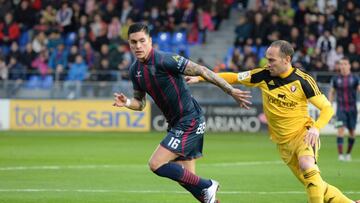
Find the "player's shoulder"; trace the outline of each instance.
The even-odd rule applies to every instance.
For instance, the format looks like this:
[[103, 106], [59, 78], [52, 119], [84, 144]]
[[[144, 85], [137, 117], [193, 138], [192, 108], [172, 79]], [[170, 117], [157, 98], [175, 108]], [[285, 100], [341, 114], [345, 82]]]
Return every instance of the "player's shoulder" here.
[[305, 81], [314, 81], [314, 79], [311, 73], [310, 73], [303, 69], [295, 68], [294, 73], [294, 74], [302, 80]]
[[135, 71], [137, 66], [138, 66], [138, 60], [136, 60], [129, 66], [129, 70], [130, 74], [134, 72]]

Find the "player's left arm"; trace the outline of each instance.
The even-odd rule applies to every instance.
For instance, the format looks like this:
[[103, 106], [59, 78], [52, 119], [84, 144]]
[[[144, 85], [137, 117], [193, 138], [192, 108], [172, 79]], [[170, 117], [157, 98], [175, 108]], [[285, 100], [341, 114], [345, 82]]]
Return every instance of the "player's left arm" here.
[[226, 81], [222, 78], [220, 77], [212, 71], [205, 67], [197, 64], [189, 60], [185, 68], [183, 73], [184, 75], [193, 76], [200, 76], [209, 82], [210, 82], [221, 88], [223, 91], [230, 95], [237, 101], [241, 104], [242, 107], [249, 108], [248, 105], [252, 103], [246, 99], [251, 97], [249, 91], [243, 91], [239, 89], [234, 88]]
[[325, 126], [330, 120], [332, 117], [334, 113], [334, 111], [328, 99], [322, 94], [311, 97], [308, 101], [321, 111], [320, 112], [319, 116], [315, 122], [313, 126], [308, 129], [308, 132], [305, 138], [305, 141], [312, 146], [316, 146], [316, 144], [318, 141], [320, 135], [319, 130]]

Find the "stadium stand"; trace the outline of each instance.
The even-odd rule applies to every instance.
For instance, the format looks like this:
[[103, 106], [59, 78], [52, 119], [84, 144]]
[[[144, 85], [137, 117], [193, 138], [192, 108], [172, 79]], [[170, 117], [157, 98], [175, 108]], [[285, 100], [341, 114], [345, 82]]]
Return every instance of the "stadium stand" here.
[[[290, 41], [297, 50], [293, 59], [293, 64], [313, 73], [319, 82], [327, 83], [332, 75], [337, 71], [336, 60], [344, 55], [349, 56], [355, 73], [360, 71], [360, 6], [358, 1], [351, 0], [337, 1], [284, 0], [278, 1], [216, 0], [158, 0], [154, 1], [132, 0], [112, 0], [92, 1], [74, 0], [70, 1], [28, 0], [19, 1], [2, 1], [0, 16], [0, 82], [2, 87], [0, 94], [10, 98], [23, 98], [27, 90], [37, 89], [48, 90], [50, 96], [59, 91], [58, 95], [68, 96], [65, 92], [71, 81], [79, 81], [80, 87], [103, 85], [108, 86], [109, 91], [116, 89], [116, 85], [127, 85], [127, 70], [133, 59], [126, 44], [128, 27], [132, 22], [143, 21], [150, 25], [153, 41], [158, 49], [175, 52], [204, 64], [216, 71], [242, 71], [266, 64], [264, 57], [266, 46], [276, 39], [284, 39]], [[74, 98], [96, 95], [99, 91], [94, 88], [79, 88]], [[75, 74], [72, 67], [81, 66], [74, 61], [77, 55], [81, 55], [83, 62], [81, 77]], [[111, 92], [100, 94], [112, 96]], [[108, 62], [110, 67], [103, 67]]]

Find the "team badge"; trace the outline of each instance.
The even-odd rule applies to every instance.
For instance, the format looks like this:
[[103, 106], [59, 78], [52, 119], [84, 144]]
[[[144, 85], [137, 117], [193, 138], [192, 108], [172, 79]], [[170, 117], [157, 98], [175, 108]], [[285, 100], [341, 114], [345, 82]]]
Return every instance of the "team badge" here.
[[249, 77], [250, 75], [250, 71], [244, 71], [246, 72], [242, 72], [238, 73], [238, 78], [239, 82], [241, 80], [243, 80]]
[[296, 85], [295, 87], [294, 85], [290, 87], [291, 92], [295, 92], [297, 88], [296, 89]]
[[175, 137], [179, 137], [183, 135], [184, 133], [184, 131], [180, 130], [176, 130], [175, 133]]

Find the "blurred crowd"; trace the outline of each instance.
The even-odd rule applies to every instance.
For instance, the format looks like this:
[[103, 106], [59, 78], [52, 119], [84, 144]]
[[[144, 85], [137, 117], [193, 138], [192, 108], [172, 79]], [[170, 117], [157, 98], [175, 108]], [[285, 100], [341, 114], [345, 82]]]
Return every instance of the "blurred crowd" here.
[[360, 2], [355, 0], [187, 0], [65, 0], [61, 1], [45, 0], [0, 0], [0, 81], [12, 80], [17, 81], [49, 81], [44, 85], [51, 87], [53, 81], [116, 81], [128, 79], [128, 68], [134, 59], [127, 44], [127, 31], [130, 24], [140, 21], [147, 23], [151, 29], [154, 47], [167, 51], [174, 51], [189, 58], [187, 44], [206, 44], [207, 32], [221, 29], [221, 22], [229, 17], [231, 8], [240, 14], [235, 30], [236, 38], [233, 46], [229, 49], [224, 61], [220, 60], [214, 68], [215, 72], [226, 71], [240, 71], [262, 66], [267, 63], [264, 57], [267, 46], [274, 40], [282, 39], [290, 41], [296, 50], [293, 60], [294, 65], [310, 71], [332, 72], [337, 70], [337, 60], [345, 55], [349, 57], [354, 71], [360, 71]]
[[293, 57], [293, 65], [312, 72], [337, 72], [337, 61], [344, 56], [350, 57], [353, 72], [354, 71], [360, 72], [360, 1], [352, 0], [294, 0], [290, 1], [286, 0], [268, 0], [266, 1], [241, 1], [240, 8], [242, 12], [235, 30], [236, 38], [234, 42], [234, 46], [229, 49], [226, 59], [224, 63], [219, 63], [216, 68], [220, 71], [226, 70], [235, 72], [254, 68], [267, 64], [264, 55], [267, 47], [272, 41], [282, 39], [291, 42], [296, 51]]
[[185, 43], [206, 43], [206, 31], [219, 29], [222, 19], [227, 18], [232, 4], [232, 0], [99, 0], [70, 0], [64, 1], [42, 0], [0, 0], [0, 80], [15, 80], [74, 81], [112, 81], [128, 79], [128, 68], [135, 58], [130, 54], [127, 42], [127, 31], [130, 24], [140, 21], [147, 23], [151, 29], [155, 44], [161, 33], [185, 33]]

